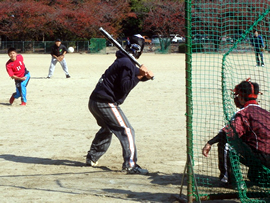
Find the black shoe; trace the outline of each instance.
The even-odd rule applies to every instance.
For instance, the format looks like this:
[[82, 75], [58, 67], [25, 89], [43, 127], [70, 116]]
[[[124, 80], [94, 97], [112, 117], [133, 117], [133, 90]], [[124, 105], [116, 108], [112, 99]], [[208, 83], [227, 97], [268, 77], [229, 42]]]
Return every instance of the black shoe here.
[[66, 78], [70, 78], [70, 75], [66, 75]]
[[50, 76], [47, 76], [47, 79], [50, 79]]

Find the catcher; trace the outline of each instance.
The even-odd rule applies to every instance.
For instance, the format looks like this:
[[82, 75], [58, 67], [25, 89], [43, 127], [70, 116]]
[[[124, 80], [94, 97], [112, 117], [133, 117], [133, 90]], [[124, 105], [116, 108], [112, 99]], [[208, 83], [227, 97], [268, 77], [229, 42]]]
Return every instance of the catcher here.
[[[234, 99], [236, 107], [240, 108], [233, 117], [228, 125], [221, 129], [219, 133], [213, 138], [207, 142], [202, 150], [202, 154], [207, 157], [213, 144], [218, 143], [218, 154], [219, 160], [220, 180], [225, 183], [233, 184], [233, 179], [229, 154], [232, 150], [234, 146], [230, 146], [226, 139], [233, 140], [239, 139], [241, 144], [237, 149], [237, 152], [241, 158], [241, 162], [249, 167], [249, 174], [253, 173], [261, 169], [260, 164], [270, 169], [270, 113], [259, 106], [256, 100], [259, 93], [259, 84], [251, 82], [249, 80], [243, 81], [239, 84], [235, 86], [234, 93]], [[254, 160], [258, 161], [256, 165], [253, 164]], [[250, 180], [253, 177], [249, 176]]]

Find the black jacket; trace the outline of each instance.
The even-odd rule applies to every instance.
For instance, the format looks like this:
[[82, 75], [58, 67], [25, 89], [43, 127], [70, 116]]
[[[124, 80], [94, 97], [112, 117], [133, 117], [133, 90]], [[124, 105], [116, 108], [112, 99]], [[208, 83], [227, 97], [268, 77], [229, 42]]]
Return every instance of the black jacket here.
[[56, 57], [63, 55], [63, 54], [66, 50], [67, 53], [67, 49], [62, 43], [59, 47], [55, 44], [52, 48], [51, 53], [52, 57], [54, 55], [58, 56]]
[[[136, 77], [139, 75], [139, 70], [131, 60], [125, 55], [121, 52], [117, 50], [116, 55], [117, 59], [114, 62], [105, 72], [100, 79], [92, 93], [90, 99], [100, 102], [113, 103], [122, 104], [128, 95], [131, 90], [137, 85], [140, 80]], [[146, 81], [144, 77], [142, 81]]]

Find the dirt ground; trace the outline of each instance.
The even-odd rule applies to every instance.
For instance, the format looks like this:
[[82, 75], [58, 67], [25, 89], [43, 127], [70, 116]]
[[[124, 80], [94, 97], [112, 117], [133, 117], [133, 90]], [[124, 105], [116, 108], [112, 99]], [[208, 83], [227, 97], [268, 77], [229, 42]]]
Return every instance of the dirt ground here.
[[[57, 65], [52, 79], [46, 79], [50, 62], [50, 54], [23, 54], [26, 66], [32, 75], [28, 87], [28, 101], [27, 106], [20, 106], [20, 101], [16, 99], [12, 107], [8, 102], [11, 95], [15, 90], [14, 81], [9, 78], [5, 69], [5, 63], [9, 59], [7, 54], [0, 54], [0, 63], [2, 67], [0, 71], [0, 165], [0, 186], [1, 202], [174, 202], [172, 195], [179, 195], [182, 175], [186, 161], [185, 94], [185, 54], [161, 54], [147, 53], [141, 56], [139, 62], [144, 64], [155, 73], [155, 80], [138, 84], [121, 107], [135, 129], [138, 154], [138, 164], [149, 170], [150, 175], [126, 175], [121, 172], [122, 160], [122, 151], [118, 140], [115, 136], [108, 151], [99, 161], [99, 166], [95, 168], [85, 167], [85, 157], [94, 136], [99, 128], [87, 107], [89, 96], [101, 75], [115, 58], [114, 54], [99, 55], [74, 53], [65, 55], [71, 77], [67, 80], [59, 63]], [[183, 192], [186, 196], [186, 183]]]

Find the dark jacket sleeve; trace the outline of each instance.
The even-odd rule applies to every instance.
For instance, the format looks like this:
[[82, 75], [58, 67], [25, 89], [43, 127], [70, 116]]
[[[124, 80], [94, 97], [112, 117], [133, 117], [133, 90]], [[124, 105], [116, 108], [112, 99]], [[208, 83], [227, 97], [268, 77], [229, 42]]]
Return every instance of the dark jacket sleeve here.
[[123, 69], [121, 79], [121, 90], [125, 93], [131, 92], [130, 91], [131, 89], [136, 86], [139, 81], [139, 78], [138, 80], [137, 76], [139, 73], [139, 69], [135, 67], [127, 67]]
[[207, 142], [208, 144], [212, 145], [216, 143], [220, 142], [226, 139], [226, 134], [222, 129], [217, 135]]
[[260, 43], [261, 47], [264, 47], [264, 43], [263, 39], [261, 35], [259, 35]]

